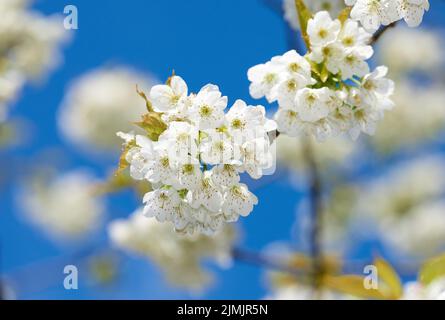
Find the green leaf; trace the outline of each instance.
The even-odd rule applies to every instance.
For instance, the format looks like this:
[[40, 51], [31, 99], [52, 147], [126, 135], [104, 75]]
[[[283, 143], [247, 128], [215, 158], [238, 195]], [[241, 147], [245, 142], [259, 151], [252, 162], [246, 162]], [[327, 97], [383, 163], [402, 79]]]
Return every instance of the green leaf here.
[[381, 284], [379, 280], [379, 286], [386, 284], [388, 290], [381, 290], [386, 288], [380, 288], [380, 291], [385, 292], [386, 298], [395, 299], [399, 299], [403, 294], [403, 288], [402, 283], [397, 273], [394, 269], [388, 262], [381, 258], [375, 258], [374, 263], [378, 271], [378, 278], [384, 282]]
[[419, 281], [426, 286], [430, 284], [435, 280], [440, 277], [445, 276], [445, 253], [443, 255], [436, 257], [425, 262], [422, 266], [419, 272]]
[[370, 299], [385, 299], [386, 297], [377, 289], [369, 289], [365, 288], [364, 283], [364, 277], [356, 275], [345, 275], [341, 276], [336, 276], [334, 277], [330, 276], [326, 276], [323, 281], [324, 286], [333, 290], [361, 298]]
[[144, 130], [149, 138], [153, 141], [157, 141], [160, 135], [167, 129], [167, 125], [162, 121], [161, 116], [159, 113], [153, 112], [148, 113], [142, 116], [142, 121], [134, 123], [138, 126]]
[[338, 18], [341, 22], [343, 25], [347, 19], [348, 19], [352, 8], [351, 7], [347, 7], [341, 11], [338, 17]]
[[329, 76], [329, 72], [325, 64], [324, 63], [320, 74], [320, 78], [323, 83], [324, 83], [328, 80]]
[[303, 0], [295, 0], [295, 3], [298, 15], [300, 26], [302, 36], [306, 45], [308, 49], [310, 48], [310, 44], [309, 37], [307, 33], [307, 26], [308, 22], [313, 16], [312, 12], [308, 9]]
[[151, 101], [149, 101], [148, 97], [146, 95], [143, 91], [139, 90], [139, 88], [137, 84], [136, 86], [136, 90], [137, 94], [145, 100], [146, 104], [146, 108], [148, 112], [153, 112], [153, 109]]

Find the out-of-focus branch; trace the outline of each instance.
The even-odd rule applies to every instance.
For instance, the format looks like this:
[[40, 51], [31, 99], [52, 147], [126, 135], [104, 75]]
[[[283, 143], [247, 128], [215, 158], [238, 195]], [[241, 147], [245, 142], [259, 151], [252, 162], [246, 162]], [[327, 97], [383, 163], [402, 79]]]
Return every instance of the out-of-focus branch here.
[[322, 183], [319, 171], [318, 165], [317, 165], [311, 142], [309, 139], [304, 139], [304, 154], [308, 169], [309, 185], [309, 204], [310, 218], [309, 241], [309, 249], [312, 260], [312, 271], [313, 287], [318, 290], [321, 284], [324, 273], [323, 260], [323, 254], [321, 246], [322, 218], [323, 209], [322, 196]]

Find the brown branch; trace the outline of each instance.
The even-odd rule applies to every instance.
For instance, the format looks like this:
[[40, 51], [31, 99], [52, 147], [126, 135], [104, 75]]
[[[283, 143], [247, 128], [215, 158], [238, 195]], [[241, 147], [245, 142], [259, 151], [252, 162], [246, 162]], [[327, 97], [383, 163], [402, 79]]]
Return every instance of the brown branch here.
[[394, 22], [390, 24], [382, 27], [374, 33], [369, 43], [370, 45], [374, 45], [382, 36], [388, 29], [393, 28], [397, 25], [397, 22]]

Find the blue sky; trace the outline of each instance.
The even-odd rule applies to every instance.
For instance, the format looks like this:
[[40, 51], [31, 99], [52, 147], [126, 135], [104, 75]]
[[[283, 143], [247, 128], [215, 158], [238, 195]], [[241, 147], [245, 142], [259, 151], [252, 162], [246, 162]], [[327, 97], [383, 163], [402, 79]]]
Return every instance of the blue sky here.
[[[34, 164], [41, 149], [58, 149], [65, 168], [89, 167], [101, 178], [117, 159], [91, 157], [65, 143], [57, 130], [56, 115], [66, 89], [72, 80], [95, 68], [106, 65], [126, 65], [164, 80], [174, 70], [185, 79], [194, 91], [209, 82], [216, 83], [232, 102], [239, 98], [251, 103], [259, 103], [249, 96], [246, 72], [248, 68], [287, 50], [287, 31], [282, 19], [258, 0], [228, 0], [148, 1], [144, 0], [111, 1], [72, 0], [68, 3], [76, 5], [79, 12], [79, 30], [72, 32], [72, 40], [63, 52], [64, 63], [52, 73], [44, 83], [37, 85], [28, 85], [12, 112], [12, 117], [27, 119], [33, 126], [27, 145], [8, 151], [1, 161], [10, 167], [11, 176], [23, 175], [21, 163]], [[110, 288], [97, 288], [84, 279], [78, 291], [65, 291], [62, 286], [62, 262], [76, 260], [72, 256], [79, 248], [102, 247], [107, 240], [104, 232], [79, 246], [56, 245], [35, 228], [23, 222], [13, 200], [17, 186], [14, 182], [0, 189], [1, 272], [14, 273], [20, 268], [42, 260], [57, 259], [53, 269], [41, 269], [36, 265], [26, 271], [27, 278], [21, 277], [17, 284], [19, 298], [51, 298], [71, 299], [94, 298], [134, 298], [139, 299], [196, 297], [168, 286], [162, 279], [158, 270], [143, 260], [123, 256], [119, 281]], [[281, 177], [255, 191], [261, 201], [250, 217], [242, 222], [243, 234], [242, 245], [251, 249], [261, 249], [271, 241], [292, 240], [291, 227], [301, 195], [290, 187], [287, 179]], [[236, 262], [231, 270], [219, 271], [215, 285], [198, 298], [262, 298], [266, 293], [261, 269]], [[128, 215], [136, 208], [137, 202], [128, 192], [109, 199], [108, 205], [110, 218]], [[45, 13], [62, 13], [66, 1], [37, 0], [34, 7]], [[434, 27], [444, 18], [445, 7], [437, 1], [432, 1], [433, 9], [426, 22]], [[51, 286], [40, 286], [47, 273], [51, 274]]]

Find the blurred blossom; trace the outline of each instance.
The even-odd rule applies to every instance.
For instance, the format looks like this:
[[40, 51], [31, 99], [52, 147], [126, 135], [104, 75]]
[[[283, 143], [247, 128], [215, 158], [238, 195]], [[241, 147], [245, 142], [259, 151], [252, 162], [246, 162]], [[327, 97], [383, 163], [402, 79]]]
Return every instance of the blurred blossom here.
[[[347, 159], [355, 153], [354, 144], [351, 140], [344, 137], [335, 137], [322, 142], [320, 142], [313, 139], [312, 147], [314, 148], [315, 159], [318, 163], [318, 165], [324, 168], [332, 166], [344, 164]], [[289, 168], [297, 171], [303, 174], [307, 167], [307, 162], [305, 159], [305, 152], [303, 142], [306, 137], [300, 138], [295, 138], [282, 134], [277, 139], [277, 148], [276, 152], [278, 161]]]
[[109, 225], [109, 236], [114, 244], [124, 250], [147, 258], [156, 263], [163, 271], [170, 282], [178, 286], [196, 290], [201, 289], [212, 280], [212, 275], [200, 265], [204, 259], [214, 259], [222, 268], [231, 265], [231, 251], [236, 239], [236, 233], [233, 227], [227, 225], [220, 231], [212, 236], [201, 235], [191, 236], [177, 234], [170, 223], [160, 223], [156, 219], [144, 217], [140, 208], [127, 219], [116, 220]]
[[100, 198], [94, 197], [94, 191], [97, 181], [87, 171], [77, 170], [59, 175], [53, 179], [37, 178], [33, 181], [28, 181], [18, 200], [28, 218], [47, 232], [59, 238], [71, 240], [82, 237], [95, 230], [100, 224], [105, 213], [105, 204]]
[[439, 199], [443, 196], [445, 185], [445, 159], [439, 156], [429, 156], [402, 164], [391, 171], [362, 188], [359, 199], [358, 212], [375, 220], [383, 239], [399, 251], [414, 255], [427, 255], [437, 252], [445, 243], [445, 203]]
[[408, 81], [398, 81], [394, 97], [395, 106], [391, 113], [387, 113], [382, 121], [378, 126], [375, 136], [370, 137], [372, 144], [376, 147], [378, 151], [385, 153], [394, 152], [406, 147], [411, 147], [438, 138], [438, 134], [445, 129], [445, 93], [442, 87], [437, 86], [427, 87], [420, 87]]
[[314, 289], [306, 285], [302, 285], [292, 284], [278, 287], [273, 289], [272, 293], [271, 293], [264, 298], [267, 300], [313, 300], [315, 296], [319, 300], [336, 300], [345, 299], [341, 295], [327, 289], [323, 289], [318, 292], [314, 292]]
[[5, 120], [7, 107], [14, 99], [26, 80], [31, 80], [39, 77], [56, 66], [60, 60], [60, 46], [68, 37], [63, 27], [62, 18], [59, 16], [46, 17], [28, 8], [28, 1], [18, 0], [1, 0], [0, 6], [0, 44], [0, 122]]
[[405, 284], [404, 289], [404, 294], [402, 298], [404, 300], [445, 300], [445, 277], [443, 277], [433, 281], [432, 283], [426, 286], [418, 282], [409, 282]]
[[[312, 12], [326, 11], [330, 12], [331, 16], [335, 17], [339, 14], [341, 10], [345, 8], [344, 0], [306, 0], [305, 3]], [[296, 8], [295, 0], [283, 0], [283, 8], [286, 20], [289, 24], [294, 30], [300, 30], [299, 20]]]
[[444, 48], [441, 33], [432, 30], [418, 29], [411, 29], [403, 27], [391, 30], [382, 36], [379, 46], [379, 55], [382, 63], [388, 66], [392, 75], [402, 74], [411, 71], [433, 72], [434, 73], [442, 68], [444, 60], [442, 52]]
[[117, 151], [120, 145], [116, 132], [122, 130], [128, 131], [135, 128], [133, 123], [140, 120], [141, 115], [146, 112], [145, 101], [136, 93], [136, 84], [145, 91], [150, 89], [155, 80], [133, 71], [124, 67], [117, 67], [109, 69], [104, 68], [93, 71], [79, 78], [69, 88], [59, 113], [58, 122], [61, 133], [70, 141], [82, 147], [86, 147], [92, 150], [105, 151]]

